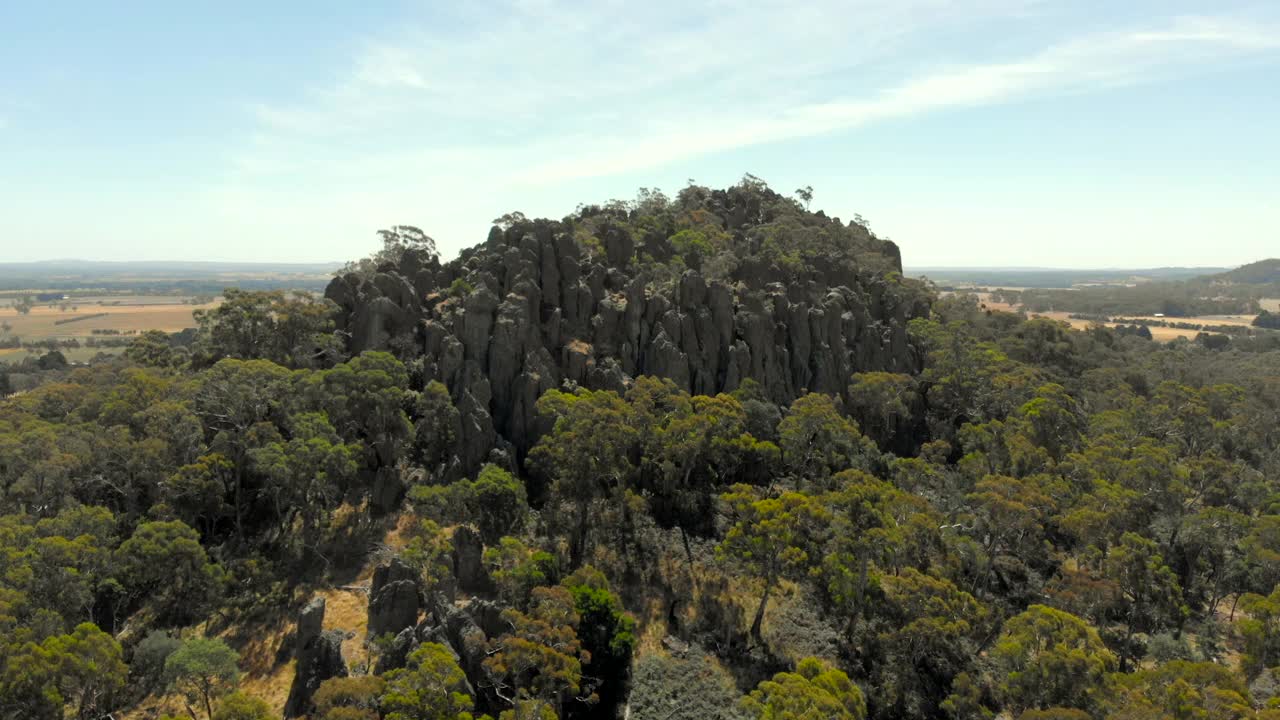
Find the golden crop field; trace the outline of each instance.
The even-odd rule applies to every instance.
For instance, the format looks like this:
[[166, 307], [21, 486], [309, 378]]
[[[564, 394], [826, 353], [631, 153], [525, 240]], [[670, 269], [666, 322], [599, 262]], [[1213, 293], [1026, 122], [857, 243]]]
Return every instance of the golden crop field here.
[[[1151, 321], [1165, 321], [1191, 323], [1207, 325], [1235, 325], [1248, 326], [1252, 323], [1253, 316], [1196, 316], [1194, 317], [1160, 318], [1150, 317], [1134, 319], [1145, 319]], [[1154, 339], [1161, 342], [1181, 338], [1194, 339], [1201, 331], [1191, 329], [1155, 326], [1148, 326]], [[1069, 317], [1070, 313], [1061, 311], [1032, 313], [1033, 316], [1044, 317], [1067, 323], [1076, 329], [1085, 329], [1091, 324], [1089, 320]], [[1105, 323], [1112, 328], [1118, 323]]]
[[[195, 326], [193, 311], [200, 308], [214, 307], [214, 304], [202, 305], [173, 303], [167, 304], [123, 305], [79, 305], [77, 310], [64, 310], [47, 306], [33, 307], [28, 314], [20, 314], [9, 308], [0, 311], [0, 323], [7, 323], [10, 327], [9, 333], [20, 337], [25, 341], [92, 337], [94, 330], [116, 330], [122, 333], [139, 332], [153, 329], [168, 332], [175, 332]], [[84, 319], [67, 322], [76, 318]]]
[[[76, 339], [82, 342], [94, 338], [102, 340], [129, 338], [148, 330], [158, 330], [173, 333], [195, 326], [193, 310], [215, 306], [218, 301], [202, 305], [194, 305], [181, 302], [182, 298], [171, 296], [119, 296], [104, 299], [105, 304], [99, 304], [86, 297], [69, 301], [67, 310], [57, 306], [43, 305], [32, 308], [29, 313], [21, 314], [11, 307], [0, 305], [0, 336], [21, 338], [24, 343], [52, 340]], [[86, 362], [101, 353], [116, 354], [123, 351], [123, 346], [108, 347], [83, 345], [77, 348], [63, 348], [62, 353], [72, 362]], [[21, 348], [0, 348], [0, 360], [20, 360], [22, 354], [42, 354], [39, 348], [25, 347]], [[120, 334], [101, 334], [103, 330], [116, 331]]]

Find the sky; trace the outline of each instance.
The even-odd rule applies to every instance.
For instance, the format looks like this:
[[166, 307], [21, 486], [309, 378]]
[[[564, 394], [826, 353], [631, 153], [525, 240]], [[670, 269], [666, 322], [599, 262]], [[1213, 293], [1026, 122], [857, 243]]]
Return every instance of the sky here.
[[372, 252], [378, 228], [411, 223], [434, 236], [445, 257], [485, 240], [490, 220], [510, 211], [560, 218], [582, 203], [632, 197], [640, 186], [675, 193], [689, 181], [722, 188], [750, 172], [784, 193], [811, 184], [814, 208], [845, 219], [861, 213], [879, 235], [898, 241], [907, 266], [1145, 267], [1234, 265], [1280, 254], [1280, 3], [1159, 0], [810, 0], [806, 3], [740, 0], [436, 2], [432, 1], [92, 2], [0, 2], [0, 262], [63, 258], [121, 260], [343, 261]]

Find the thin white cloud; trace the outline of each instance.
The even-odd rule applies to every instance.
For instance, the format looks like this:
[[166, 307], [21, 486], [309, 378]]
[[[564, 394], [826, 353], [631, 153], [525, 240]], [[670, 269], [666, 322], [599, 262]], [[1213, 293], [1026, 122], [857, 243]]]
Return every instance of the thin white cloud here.
[[1074, 39], [1017, 61], [936, 69], [875, 93], [864, 99], [843, 99], [779, 109], [769, 117], [748, 117], [711, 113], [666, 130], [585, 143], [578, 152], [567, 151], [553, 159], [529, 168], [520, 177], [534, 183], [588, 176], [600, 176], [659, 166], [688, 156], [777, 141], [812, 136], [945, 109], [999, 103], [1030, 96], [1101, 88], [1140, 82], [1212, 57], [1280, 48], [1280, 33], [1264, 27], [1203, 18], [1177, 19], [1164, 29], [1102, 34]]
[[[667, 0], [642, 5], [602, 2], [570, 7], [554, 0], [523, 0], [496, 14], [465, 5], [435, 28], [415, 28], [372, 40], [344, 76], [306, 90], [291, 101], [255, 104], [260, 129], [239, 150], [230, 183], [238, 188], [294, 182], [300, 193], [331, 198], [329, 208], [350, 197], [360, 216], [422, 211], [423, 197], [453, 208], [480, 187], [495, 195], [520, 196], [522, 188], [648, 170], [707, 153], [824, 134], [936, 112], [1159, 80], [1280, 49], [1280, 26], [1229, 17], [1152, 17], [1124, 30], [1058, 29], [1037, 0], [986, 0], [962, 5], [951, 0], [889, 0], [735, 3], [716, 0], [701, 5]], [[255, 217], [260, 208], [247, 209], [241, 198], [227, 212]]]
[[[1075, 37], [1019, 58], [919, 69], [904, 79], [889, 76], [897, 48], [914, 49], [930, 32], [1027, 10], [1027, 3], [987, 3], [958, 14], [953, 3], [939, 0], [864, 2], [859, 8], [837, 12], [838, 3], [772, 3], [746, 8], [712, 5], [701, 13], [668, 14], [672, 7], [658, 3], [658, 17], [621, 25], [609, 11], [572, 13], [552, 2], [521, 2], [503, 20], [469, 19], [486, 29], [456, 38], [418, 30], [396, 41], [373, 43], [345, 78], [293, 105], [260, 105], [255, 109], [264, 129], [244, 165], [270, 165], [261, 155], [274, 142], [294, 153], [309, 141], [353, 140], [365, 146], [347, 151], [372, 157], [388, 153], [399, 162], [418, 153], [471, 147], [482, 153], [501, 151], [529, 163], [521, 175], [542, 180], [613, 174], [662, 164], [690, 155], [818, 134], [950, 108], [997, 103], [1038, 94], [1078, 91], [1137, 82], [1219, 58], [1276, 49], [1280, 44], [1280, 28], [1221, 18], [1176, 18], [1153, 27]], [[842, 97], [829, 98], [832, 88], [845, 89]]]
[[604, 2], [581, 5], [552, 2], [516, 2], [503, 11], [486, 13], [464, 6], [447, 28], [416, 28], [371, 41], [346, 76], [312, 90], [296, 102], [263, 104], [255, 108], [264, 128], [318, 135], [337, 134], [376, 125], [420, 123], [433, 126], [479, 122], [499, 128], [525, 122], [574, 128], [580, 118], [630, 116], [635, 123], [682, 109], [697, 110], [727, 102], [755, 106], [766, 100], [782, 104], [806, 93], [832, 73], [849, 73], [888, 58], [899, 48], [933, 29], [972, 25], [1035, 5], [1031, 0], [979, 0], [959, 9], [953, 0], [823, 0], [802, 4], [774, 0], [746, 4], [722, 2], [687, 3], [668, 0], [639, 5]]

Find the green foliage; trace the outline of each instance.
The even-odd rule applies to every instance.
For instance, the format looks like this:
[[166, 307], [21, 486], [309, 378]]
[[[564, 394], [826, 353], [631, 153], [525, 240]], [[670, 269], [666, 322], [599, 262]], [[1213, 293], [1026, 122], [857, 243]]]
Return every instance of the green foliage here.
[[134, 648], [130, 670], [134, 677], [138, 678], [142, 687], [151, 690], [160, 690], [167, 681], [165, 674], [165, 663], [170, 655], [182, 645], [181, 641], [160, 630], [153, 630]]
[[195, 530], [179, 521], [157, 521], [139, 525], [131, 537], [122, 543], [116, 553], [121, 579], [130, 596], [136, 600], [146, 599], [164, 616], [179, 622], [199, 617], [208, 603], [212, 602], [220, 592], [223, 576], [221, 568], [210, 562]]
[[500, 595], [507, 604], [522, 609], [526, 607], [534, 588], [554, 583], [559, 573], [557, 560], [554, 555], [528, 547], [518, 539], [511, 537], [502, 537], [497, 546], [487, 548], [484, 553], [484, 562], [489, 566], [491, 577]]
[[648, 494], [650, 510], [659, 524], [678, 526], [686, 540], [689, 532], [706, 533], [712, 512], [716, 489], [733, 478], [750, 479], [767, 479], [778, 466], [779, 449], [771, 443], [760, 441], [747, 432], [748, 416], [741, 402], [732, 395], [690, 397], [678, 390], [670, 380], [642, 377], [633, 384], [625, 397], [633, 413], [632, 420], [640, 434], [641, 457], [637, 485]]
[[854, 373], [848, 391], [850, 409], [862, 428], [883, 447], [910, 430], [916, 391], [916, 380], [909, 375], [882, 372]]
[[763, 591], [750, 629], [752, 636], [758, 639], [770, 596], [781, 579], [807, 573], [811, 560], [810, 552], [816, 528], [824, 524], [824, 511], [807, 496], [794, 492], [785, 493], [778, 497], [761, 497], [755, 489], [738, 484], [722, 497], [730, 509], [734, 523], [717, 549], [717, 556], [734, 563], [763, 582]]
[[433, 476], [441, 472], [451, 461], [461, 433], [461, 418], [451, 399], [447, 388], [441, 382], [432, 380], [417, 397], [415, 414], [419, 418], [414, 425], [413, 459], [420, 464]]
[[684, 229], [667, 239], [674, 253], [685, 265], [692, 269], [697, 270], [701, 269], [704, 259], [714, 255], [715, 249], [704, 233], [691, 229]]
[[552, 480], [552, 492], [557, 501], [573, 505], [571, 539], [571, 563], [576, 567], [585, 557], [593, 501], [622, 492], [634, 469], [629, 453], [638, 439], [638, 433], [630, 421], [631, 410], [622, 398], [610, 391], [592, 391], [580, 389], [573, 393], [550, 390], [537, 401], [537, 414], [554, 420], [552, 431], [543, 437], [529, 452], [529, 463]]
[[234, 692], [223, 698], [213, 716], [213, 720], [274, 720], [275, 716], [269, 705], [264, 701], [254, 696], [241, 692]]
[[843, 672], [816, 658], [807, 658], [800, 661], [793, 673], [779, 673], [770, 680], [762, 682], [741, 703], [747, 717], [762, 720], [780, 719], [828, 718], [835, 720], [861, 720], [866, 717], [866, 705], [862, 692]]
[[387, 680], [373, 674], [326, 679], [318, 688], [313, 696], [316, 720], [379, 720], [378, 707], [386, 690]]
[[407, 667], [386, 674], [386, 687], [378, 703], [385, 720], [456, 720], [473, 708], [473, 700], [467, 693], [466, 677], [447, 647], [434, 643], [425, 643], [410, 655]]
[[183, 354], [176, 350], [172, 345], [167, 334], [157, 330], [147, 330], [131, 341], [125, 352], [125, 356], [136, 365], [163, 368], [171, 368], [180, 365], [184, 359]]
[[1010, 709], [1017, 710], [1054, 707], [1087, 708], [1104, 675], [1116, 668], [1115, 656], [1106, 648], [1095, 629], [1074, 615], [1042, 605], [1033, 605], [1024, 612], [1008, 620], [990, 656], [998, 672], [997, 693]]
[[[1126, 618], [1127, 631], [1130, 635], [1136, 630], [1150, 632], [1169, 627], [1180, 627], [1188, 612], [1182, 601], [1181, 591], [1174, 572], [1164, 562], [1155, 543], [1134, 533], [1126, 533], [1121, 537], [1120, 545], [1112, 549], [1106, 560], [1106, 576], [1117, 584], [1123, 600], [1122, 608]], [[1122, 657], [1129, 647], [1121, 647]]]
[[460, 277], [453, 280], [447, 291], [448, 296], [454, 298], [464, 298], [470, 295], [474, 290], [474, 286], [465, 279]]
[[1280, 330], [1280, 313], [1273, 313], [1264, 309], [1259, 312], [1252, 322], [1252, 326], [1267, 329]]
[[1238, 622], [1238, 629], [1245, 643], [1245, 652], [1243, 668], [1248, 677], [1253, 678], [1265, 669], [1280, 664], [1280, 585], [1270, 595], [1246, 594], [1240, 601], [1241, 608], [1245, 614]]
[[868, 589], [877, 582], [873, 565], [890, 566], [895, 565], [895, 557], [905, 543], [904, 530], [899, 524], [898, 517], [903, 495], [890, 484], [858, 470], [847, 470], [836, 475], [834, 480], [838, 489], [821, 498], [832, 520], [830, 532], [833, 538], [825, 550], [821, 571], [829, 598], [852, 619], [866, 611]]
[[1243, 679], [1230, 668], [1214, 663], [1197, 663], [1175, 660], [1150, 669], [1142, 669], [1130, 674], [1119, 673], [1109, 676], [1105, 696], [1101, 703], [1108, 718], [1122, 719], [1148, 717], [1194, 718], [1208, 720], [1234, 720], [1253, 717], [1249, 691]]
[[408, 372], [403, 363], [387, 352], [369, 351], [326, 371], [306, 376], [301, 390], [314, 406], [323, 409], [333, 427], [344, 441], [365, 444], [370, 450], [370, 464], [375, 467], [390, 467], [400, 458], [413, 429], [405, 412], [407, 400]]
[[483, 467], [474, 481], [464, 480], [445, 486], [418, 485], [411, 489], [409, 496], [418, 512], [438, 521], [446, 520], [471, 522], [476, 525], [486, 543], [496, 543], [504, 534], [521, 531], [528, 509], [525, 487], [515, 476], [500, 467], [490, 464]]
[[452, 556], [452, 545], [446, 533], [432, 520], [423, 520], [408, 532], [408, 542], [400, 555], [401, 559], [419, 571], [423, 581], [429, 585], [434, 585], [450, 577], [453, 569]]
[[[1262, 331], [1167, 345], [1099, 326], [1073, 332], [1066, 324], [983, 308], [969, 295], [938, 296], [897, 273], [897, 249], [854, 223], [807, 212], [808, 192], [782, 197], [750, 176], [734, 188], [713, 190], [692, 184], [673, 197], [648, 189], [634, 200], [583, 208], [561, 223], [509, 215], [484, 250], [438, 267], [429, 237], [401, 226], [384, 234], [383, 252], [354, 269], [371, 277], [400, 263], [473, 283], [498, 247], [549, 238], [604, 285], [631, 328], [630, 291], [613, 283], [621, 272], [652, 299], [699, 265], [704, 278], [727, 280], [734, 304], [753, 307], [782, 282], [794, 309], [808, 293], [809, 322], [855, 322], [857, 352], [812, 357], [813, 384], [841, 394], [793, 394], [753, 346], [748, 363], [721, 355], [715, 374], [690, 379], [709, 389], [737, 383], [732, 394], [690, 395], [675, 380], [640, 376], [593, 391], [567, 384], [544, 394], [527, 424], [533, 387], [549, 387], [564, 375], [527, 364], [517, 384], [484, 388], [454, 345], [423, 355], [420, 342], [341, 361], [326, 302], [288, 294], [234, 293], [205, 315], [189, 357], [182, 336], [142, 335], [121, 355], [73, 367], [55, 353], [13, 362], [0, 372], [19, 393], [0, 400], [0, 718], [130, 717], [166, 677], [180, 683], [191, 704], [184, 716], [262, 716], [260, 704], [235, 694], [236, 656], [226, 647], [194, 648], [159, 631], [186, 626], [178, 636], [258, 628], [302, 588], [322, 588], [347, 581], [391, 528], [402, 481], [418, 515], [396, 535], [434, 610], [446, 596], [441, 643], [468, 611], [489, 636], [437, 651], [387, 678], [355, 677], [328, 681], [317, 696], [321, 720], [385, 720], [390, 715], [461, 718], [478, 708], [503, 718], [737, 717], [751, 707], [771, 717], [842, 717], [854, 682], [873, 717], [1266, 719], [1277, 714], [1275, 667], [1280, 665], [1280, 340]], [[469, 599], [452, 584], [452, 529], [476, 526], [495, 593]], [[639, 320], [649, 337], [688, 320], [701, 339], [701, 308]], [[595, 319], [563, 315], [556, 340], [543, 337], [554, 366], [559, 344], [584, 335]], [[807, 655], [837, 659], [829, 668], [806, 661], [737, 702], [742, 688]], [[432, 322], [470, 324], [468, 302], [432, 302]], [[496, 462], [459, 481], [493, 423]], [[585, 384], [593, 389], [619, 376], [599, 345]], [[1254, 301], [1216, 280], [1222, 301]], [[827, 370], [855, 367], [846, 389]], [[862, 306], [832, 315], [835, 296]]]
[[270, 503], [278, 522], [283, 523], [290, 512], [295, 513], [301, 520], [299, 539], [304, 546], [314, 546], [326, 511], [335, 505], [343, 490], [348, 487], [358, 468], [360, 449], [358, 445], [343, 443], [323, 413], [303, 413], [289, 418], [288, 425], [292, 436], [287, 442], [282, 438], [261, 445], [249, 451], [250, 466], [268, 480], [264, 494]]
[[590, 658], [583, 671], [598, 679], [602, 685], [596, 690], [598, 695], [606, 706], [616, 703], [621, 697], [636, 641], [634, 618], [624, 610], [620, 598], [612, 592], [605, 575], [586, 565], [562, 581], [573, 596], [574, 608], [579, 618], [577, 633], [586, 655]]
[[129, 668], [123, 663], [121, 645], [92, 623], [82, 623], [70, 634], [47, 637], [40, 645], [30, 641], [11, 649], [0, 673], [0, 711], [4, 711], [6, 717], [59, 718], [64, 717], [64, 706], [71, 709], [75, 717], [84, 720], [97, 717], [113, 708], [114, 695], [124, 687]]
[[240, 679], [238, 654], [221, 640], [214, 638], [194, 637], [185, 641], [169, 655], [165, 662], [165, 673], [170, 685], [184, 695], [190, 704], [202, 705], [207, 717], [212, 720], [214, 701], [235, 689]]
[[223, 302], [211, 309], [196, 310], [194, 314], [199, 327], [197, 335], [197, 352], [203, 365], [211, 364], [223, 358], [249, 359], [264, 359], [292, 368], [321, 366], [326, 358], [336, 353], [336, 338], [331, 334], [333, 303], [325, 299], [318, 299], [307, 293], [287, 293], [283, 291], [248, 291], [228, 287], [223, 293]]
[[807, 480], [820, 481], [841, 470], [851, 468], [870, 469], [878, 456], [873, 443], [860, 433], [856, 423], [842, 415], [831, 397], [813, 393], [794, 401], [778, 427], [780, 445], [784, 463], [791, 472]]
[[503, 620], [510, 625], [510, 631], [493, 641], [483, 665], [488, 677], [501, 696], [510, 698], [515, 702], [532, 701], [560, 709], [570, 698], [579, 698], [585, 702], [595, 702], [594, 696], [580, 693], [591, 688], [584, 686], [583, 664], [591, 659], [575, 633], [579, 622], [572, 593], [563, 587], [540, 587], [533, 589], [528, 613], [513, 609], [504, 611]]
[[879, 621], [878, 645], [886, 650], [884, 661], [878, 664], [872, 676], [876, 680], [868, 686], [878, 705], [908, 716], [935, 716], [945, 703], [948, 689], [955, 690], [982, 639], [990, 628], [988, 611], [980, 602], [948, 580], [938, 578], [908, 568], [902, 574], [888, 575], [881, 580], [882, 604], [873, 610]]
[[397, 265], [410, 255], [416, 256], [420, 264], [425, 265], [434, 263], [439, 259], [435, 240], [420, 229], [409, 225], [397, 225], [377, 231], [382, 247], [371, 256], [349, 263], [340, 271], [340, 275], [352, 273], [371, 278], [384, 267]]

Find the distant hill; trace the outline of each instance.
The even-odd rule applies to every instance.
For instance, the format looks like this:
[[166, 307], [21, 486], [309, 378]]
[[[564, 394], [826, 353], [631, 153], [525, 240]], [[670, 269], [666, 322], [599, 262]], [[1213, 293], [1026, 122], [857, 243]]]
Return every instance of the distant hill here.
[[1240, 284], [1275, 284], [1280, 283], [1280, 258], [1271, 258], [1248, 264], [1227, 272], [1214, 275], [1212, 279], [1219, 282], [1228, 282]]
[[1060, 288], [1102, 284], [1116, 285], [1187, 280], [1228, 271], [1222, 267], [1195, 267], [1076, 269], [1021, 267], [907, 267], [905, 273], [912, 277], [926, 277], [941, 285], [971, 285], [993, 287]]
[[85, 290], [166, 292], [216, 292], [227, 286], [236, 286], [248, 289], [290, 288], [294, 289], [321, 290], [342, 263], [278, 263], [133, 261], [117, 262], [64, 259], [57, 260], [15, 263], [0, 263], [0, 291], [14, 291], [43, 289], [68, 291]]
[[1002, 296], [1004, 301], [1016, 303], [1031, 312], [1064, 311], [1090, 316], [1133, 316], [1159, 314], [1174, 317], [1251, 314], [1257, 313], [1265, 300], [1280, 297], [1280, 259], [1267, 259], [1236, 268], [1183, 268], [1060, 270], [1041, 268], [911, 268], [907, 274], [926, 277], [944, 289], [976, 287], [1022, 289]]

